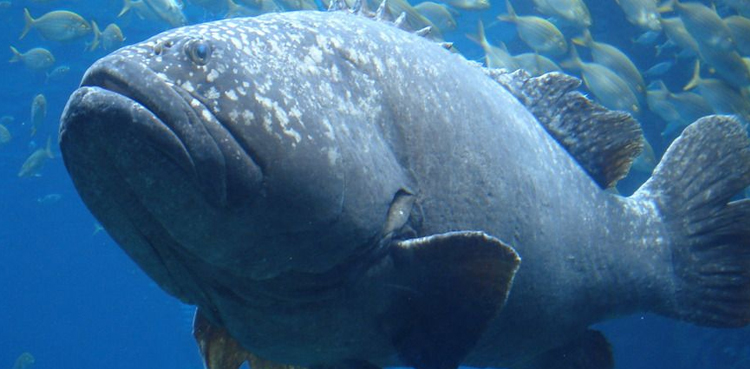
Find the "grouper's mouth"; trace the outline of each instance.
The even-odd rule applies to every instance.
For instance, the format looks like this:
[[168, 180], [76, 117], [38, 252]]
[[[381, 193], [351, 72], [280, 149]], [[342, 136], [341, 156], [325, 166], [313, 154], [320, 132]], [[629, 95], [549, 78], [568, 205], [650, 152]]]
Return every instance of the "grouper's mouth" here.
[[[262, 176], [260, 169], [248, 154], [205, 106], [185, 91], [142, 64], [118, 56], [110, 56], [94, 64], [87, 72], [81, 84], [82, 88], [71, 98], [71, 102], [81, 95], [91, 95], [88, 100], [101, 100], [108, 101], [132, 116], [130, 122], [124, 123], [138, 126], [145, 138], [183, 169], [199, 187], [210, 204], [223, 208], [230, 204], [236, 205], [240, 200], [247, 201], [251, 192], [256, 191]], [[103, 114], [95, 108], [89, 110], [89, 115]], [[63, 123], [67, 120], [64, 114]]]

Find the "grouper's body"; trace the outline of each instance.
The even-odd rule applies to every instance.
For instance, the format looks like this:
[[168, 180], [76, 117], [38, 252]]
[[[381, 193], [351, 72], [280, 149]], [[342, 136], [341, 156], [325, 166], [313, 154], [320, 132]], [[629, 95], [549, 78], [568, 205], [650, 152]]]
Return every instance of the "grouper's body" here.
[[[638, 125], [622, 114], [605, 112], [569, 90], [570, 78], [554, 74], [537, 79], [484, 70], [432, 42], [388, 24], [344, 11], [288, 13], [210, 23], [170, 31], [106, 57], [92, 67], [64, 112], [61, 142], [66, 164], [83, 199], [114, 238], [167, 291], [200, 308], [196, 331], [205, 356], [220, 357], [216, 336], [232, 340], [257, 357], [284, 364], [327, 367], [410, 366], [421, 368], [452, 368], [459, 365], [523, 368], [602, 368], [612, 366], [606, 342], [588, 326], [614, 316], [649, 311], [713, 326], [744, 326], [750, 318], [748, 283], [748, 201], [726, 203], [750, 182], [748, 138], [734, 119], [712, 116], [688, 129], [668, 153], [652, 179], [629, 199], [602, 190], [621, 177], [641, 145]], [[570, 129], [571, 122], [585, 129]]]

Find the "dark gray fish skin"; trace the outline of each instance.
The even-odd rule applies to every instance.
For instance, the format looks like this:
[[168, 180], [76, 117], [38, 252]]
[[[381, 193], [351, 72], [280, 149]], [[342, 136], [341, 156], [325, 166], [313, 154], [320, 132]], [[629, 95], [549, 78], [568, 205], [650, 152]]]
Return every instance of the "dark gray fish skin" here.
[[517, 100], [476, 66], [433, 43], [385, 24], [345, 13], [295, 12], [213, 22], [169, 31], [144, 42], [121, 49], [93, 65], [68, 103], [62, 119], [61, 146], [67, 167], [82, 198], [115, 240], [166, 291], [206, 311], [213, 322], [222, 324], [247, 349], [266, 359], [299, 365], [337, 364], [354, 358], [382, 366], [402, 365], [380, 318], [394, 294], [405, 293], [387, 277], [394, 266], [387, 250], [379, 242], [391, 202], [401, 192], [414, 194], [416, 201], [408, 222], [413, 236], [426, 236], [461, 230], [481, 230], [513, 246], [523, 259], [507, 303], [463, 363], [472, 366], [511, 366], [584, 333], [589, 325], [614, 316], [646, 310], [676, 316], [684, 314], [676, 306], [670, 234], [648, 192], [630, 199], [605, 193]]

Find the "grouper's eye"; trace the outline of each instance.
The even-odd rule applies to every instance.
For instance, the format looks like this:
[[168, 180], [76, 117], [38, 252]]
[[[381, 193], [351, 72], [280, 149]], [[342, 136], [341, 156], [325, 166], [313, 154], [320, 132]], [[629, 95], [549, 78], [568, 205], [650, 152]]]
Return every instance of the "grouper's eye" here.
[[190, 40], [185, 45], [185, 51], [187, 55], [195, 64], [199, 65], [203, 65], [207, 64], [209, 58], [211, 53], [211, 45], [207, 41], [203, 40]]

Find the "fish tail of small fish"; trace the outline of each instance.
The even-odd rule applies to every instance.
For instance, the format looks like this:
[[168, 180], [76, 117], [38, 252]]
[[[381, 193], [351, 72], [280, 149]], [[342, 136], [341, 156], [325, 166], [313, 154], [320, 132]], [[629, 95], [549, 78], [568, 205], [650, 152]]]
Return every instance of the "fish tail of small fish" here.
[[694, 69], [692, 77], [687, 84], [683, 87], [683, 91], [687, 91], [692, 89], [699, 85], [701, 81], [700, 72], [700, 61], [696, 60]]
[[54, 155], [52, 149], [52, 140], [51, 136], [48, 136], [45, 148], [45, 154], [49, 159], [53, 159], [54, 157]]
[[99, 46], [101, 38], [102, 35], [97, 23], [93, 20], [91, 21], [94, 37], [94, 38], [88, 48], [88, 51], [94, 51]]
[[560, 64], [561, 67], [568, 69], [578, 70], [583, 68], [583, 64], [577, 52], [575, 45], [570, 45], [569, 58], [565, 60], [563, 60]]
[[659, 4], [657, 8], [657, 12], [660, 14], [672, 12], [674, 11], [674, 6], [676, 2], [675, 0], [666, 0]]
[[593, 38], [588, 28], [584, 29], [580, 37], [576, 37], [571, 39], [571, 40], [573, 44], [585, 47], [589, 47], [593, 42]]
[[502, 14], [497, 17], [499, 20], [511, 22], [515, 22], [517, 18], [517, 15], [510, 1], [511, 0], [506, 0], [506, 8], [507, 14]]
[[131, 0], [123, 0], [123, 7], [117, 16], [118, 18], [122, 16], [132, 9], [133, 3]]
[[465, 35], [468, 39], [480, 45], [485, 51], [489, 46], [486, 36], [484, 27], [483, 23], [480, 18], [478, 22], [477, 33], [476, 35], [466, 33]]
[[687, 127], [667, 150], [652, 177], [630, 198], [653, 210], [654, 222], [661, 223], [663, 247], [669, 248], [671, 267], [665, 269], [664, 276], [667, 288], [660, 294], [661, 303], [656, 308], [656, 312], [704, 326], [721, 327], [740, 327], [750, 324], [750, 199], [734, 200], [750, 183], [750, 139], [745, 129], [735, 116], [710, 115], [699, 119]]
[[23, 29], [21, 34], [18, 39], [23, 39], [26, 35], [33, 27], [35, 21], [27, 8], [24, 8], [24, 29]]
[[11, 52], [12, 50], [13, 55], [9, 61], [10, 62], [12, 63], [21, 61], [22, 59], [22, 55], [15, 47], [11, 46], [10, 47]]

